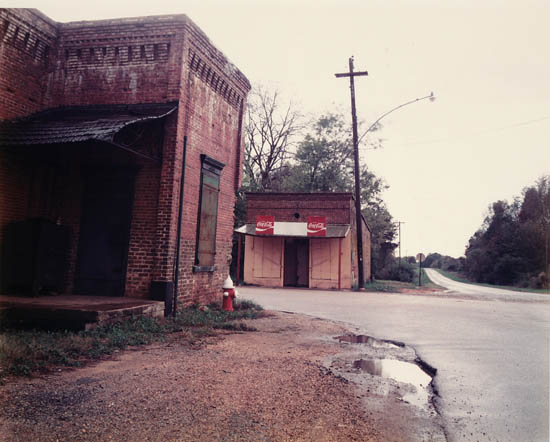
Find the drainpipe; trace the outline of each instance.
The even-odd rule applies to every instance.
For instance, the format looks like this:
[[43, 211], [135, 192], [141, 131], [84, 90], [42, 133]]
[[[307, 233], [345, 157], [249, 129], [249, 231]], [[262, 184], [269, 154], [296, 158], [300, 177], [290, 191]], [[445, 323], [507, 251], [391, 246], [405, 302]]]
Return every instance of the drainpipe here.
[[172, 316], [176, 318], [177, 307], [179, 275], [180, 254], [181, 240], [181, 229], [183, 214], [184, 187], [186, 159], [187, 141], [187, 137], [185, 134], [184, 139], [183, 151], [182, 166], [180, 184], [180, 189], [177, 231], [177, 241], [175, 255], [174, 285], [173, 302], [173, 307]]

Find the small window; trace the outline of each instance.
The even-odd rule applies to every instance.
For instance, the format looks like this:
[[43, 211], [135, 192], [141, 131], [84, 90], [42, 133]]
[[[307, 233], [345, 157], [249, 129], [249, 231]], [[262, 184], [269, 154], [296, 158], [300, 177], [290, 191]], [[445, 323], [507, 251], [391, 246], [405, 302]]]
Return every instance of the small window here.
[[217, 216], [218, 206], [218, 197], [220, 185], [220, 177], [224, 164], [201, 153], [201, 179], [199, 201], [196, 250], [194, 272], [215, 271], [216, 239]]

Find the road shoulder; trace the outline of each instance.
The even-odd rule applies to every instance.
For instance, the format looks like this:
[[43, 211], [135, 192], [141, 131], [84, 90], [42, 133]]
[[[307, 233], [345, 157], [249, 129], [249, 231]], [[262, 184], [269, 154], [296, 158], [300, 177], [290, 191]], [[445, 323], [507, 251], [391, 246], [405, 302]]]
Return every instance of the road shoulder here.
[[268, 317], [251, 321], [250, 325], [257, 328], [256, 332], [225, 334], [209, 339], [199, 347], [184, 345], [177, 340], [120, 353], [116, 358], [83, 368], [8, 384], [0, 389], [0, 440], [181, 440], [188, 441], [237, 440], [289, 440], [334, 441], [367, 440], [444, 440], [439, 417], [432, 408], [413, 406], [400, 399], [406, 385], [353, 369], [352, 363], [358, 357], [415, 358], [412, 349], [405, 349], [403, 354], [382, 349], [340, 342], [333, 337], [355, 332], [343, 325], [302, 315], [271, 312]]

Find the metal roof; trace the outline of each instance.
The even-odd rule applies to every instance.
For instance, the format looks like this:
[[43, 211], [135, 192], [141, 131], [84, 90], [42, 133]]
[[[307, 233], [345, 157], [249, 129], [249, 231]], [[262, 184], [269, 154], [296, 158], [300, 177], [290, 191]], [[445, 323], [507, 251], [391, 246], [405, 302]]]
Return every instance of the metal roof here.
[[106, 105], [74, 106], [57, 108], [37, 113], [24, 118], [0, 122], [0, 146], [51, 144], [91, 141], [102, 141], [111, 142], [118, 131], [131, 124], [161, 118], [173, 112], [177, 107], [177, 103], [164, 103], [160, 104]]
[[[307, 234], [297, 234], [296, 229], [292, 229], [292, 224], [298, 224], [293, 222], [281, 223], [275, 222], [277, 227], [275, 235], [256, 235], [256, 223], [248, 223], [236, 229], [235, 232], [247, 235], [256, 236], [293, 237], [307, 237]], [[350, 229], [350, 224], [327, 224], [326, 235], [324, 238], [341, 238], [346, 237]], [[313, 238], [322, 238], [324, 237], [310, 237]]]

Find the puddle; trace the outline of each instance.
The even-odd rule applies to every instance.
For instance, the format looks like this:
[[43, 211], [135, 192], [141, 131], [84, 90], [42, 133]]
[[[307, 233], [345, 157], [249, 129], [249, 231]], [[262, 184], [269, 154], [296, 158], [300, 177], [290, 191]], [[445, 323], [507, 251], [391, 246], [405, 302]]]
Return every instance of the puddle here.
[[432, 378], [417, 365], [412, 363], [397, 360], [387, 359], [374, 359], [368, 360], [360, 359], [353, 362], [353, 367], [367, 372], [370, 374], [396, 380], [396, 381], [413, 385], [416, 391], [403, 394], [403, 400], [409, 403], [419, 406], [425, 406], [428, 402], [428, 394], [427, 385], [431, 382]]
[[374, 348], [384, 348], [388, 349], [393, 348], [400, 348], [404, 347], [404, 344], [397, 342], [393, 341], [389, 341], [379, 340], [366, 335], [354, 335], [350, 334], [341, 336], [334, 338], [339, 340], [339, 342], [359, 343], [366, 344]]

